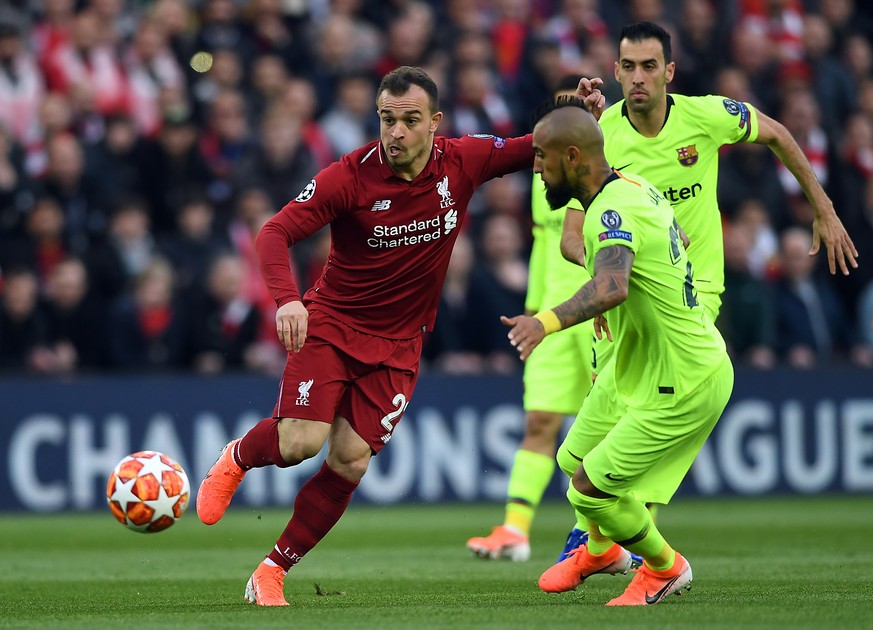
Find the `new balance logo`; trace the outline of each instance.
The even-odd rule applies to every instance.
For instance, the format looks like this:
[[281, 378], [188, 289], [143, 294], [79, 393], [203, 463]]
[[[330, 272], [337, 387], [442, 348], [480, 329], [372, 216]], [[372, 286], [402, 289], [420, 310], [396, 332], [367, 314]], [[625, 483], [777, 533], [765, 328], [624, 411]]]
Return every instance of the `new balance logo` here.
[[382, 200], [376, 201], [371, 209], [372, 212], [384, 211], [389, 209], [391, 205], [391, 199]]

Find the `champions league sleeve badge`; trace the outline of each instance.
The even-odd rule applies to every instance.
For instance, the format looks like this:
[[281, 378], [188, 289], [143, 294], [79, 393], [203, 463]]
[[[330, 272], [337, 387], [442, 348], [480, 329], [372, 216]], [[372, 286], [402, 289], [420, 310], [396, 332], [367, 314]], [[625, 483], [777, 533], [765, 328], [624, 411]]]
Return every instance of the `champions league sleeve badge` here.
[[601, 221], [604, 226], [608, 229], [615, 229], [621, 226], [622, 222], [620, 215], [614, 210], [606, 210], [601, 217]]
[[633, 239], [631, 233], [618, 229], [622, 224], [622, 219], [616, 210], [606, 210], [601, 216], [601, 222], [608, 230], [598, 235], [599, 242], [616, 239], [632, 242]]
[[313, 178], [306, 186], [298, 195], [295, 199], [296, 202], [302, 203], [307, 201], [311, 199], [314, 195], [316, 188], [316, 182]]

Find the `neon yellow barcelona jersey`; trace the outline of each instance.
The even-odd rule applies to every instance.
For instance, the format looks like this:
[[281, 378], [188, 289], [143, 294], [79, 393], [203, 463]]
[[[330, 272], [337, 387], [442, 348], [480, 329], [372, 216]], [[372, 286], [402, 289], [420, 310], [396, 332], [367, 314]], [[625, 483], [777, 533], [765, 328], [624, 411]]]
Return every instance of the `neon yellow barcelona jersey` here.
[[613, 173], [588, 206], [583, 230], [588, 268], [596, 277], [595, 258], [600, 250], [613, 246], [627, 247], [635, 253], [626, 300], [605, 314], [614, 340], [614, 356], [617, 392], [630, 407], [671, 407], [716, 371], [727, 358], [725, 344], [720, 334], [698, 303], [693, 269], [679, 235], [672, 208], [653, 185], [635, 175]]
[[665, 124], [656, 137], [648, 138], [637, 132], [627, 116], [624, 101], [620, 101], [605, 110], [599, 121], [604, 134], [606, 158], [614, 169], [642, 175], [655, 186], [672, 205], [678, 222], [690, 239], [689, 254], [694, 263], [697, 289], [702, 292], [719, 294], [724, 291], [724, 266], [722, 224], [717, 200], [718, 152], [721, 146], [744, 141], [755, 141], [758, 133], [758, 113], [750, 104], [714, 95], [695, 97], [673, 94], [668, 96], [668, 112]]
[[539, 174], [534, 174], [532, 187], [531, 202], [533, 229], [533, 242], [529, 265], [529, 278], [525, 304], [525, 310], [536, 312], [563, 302], [576, 293], [591, 277], [585, 268], [564, 259], [560, 251], [560, 245], [564, 217], [567, 212], [581, 211], [580, 203], [573, 201], [563, 208], [552, 211], [545, 199], [544, 185]]

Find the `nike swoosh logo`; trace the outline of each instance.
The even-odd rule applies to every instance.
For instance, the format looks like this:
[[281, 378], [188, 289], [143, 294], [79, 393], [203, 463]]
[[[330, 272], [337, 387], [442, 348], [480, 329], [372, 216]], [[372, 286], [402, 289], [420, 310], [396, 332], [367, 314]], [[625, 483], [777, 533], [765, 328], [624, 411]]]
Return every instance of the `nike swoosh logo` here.
[[610, 473], [606, 473], [605, 476], [609, 480], [618, 482], [623, 481], [623, 479], [615, 477]]
[[621, 171], [631, 165], [633, 163], [628, 163], [620, 167], [614, 167], [614, 170], [619, 171]]
[[652, 596], [650, 596], [647, 592], [645, 596], [646, 604], [651, 605], [656, 603], [662, 599], [666, 594], [667, 592], [678, 579], [679, 576], [677, 575], [670, 580], [666, 585]]

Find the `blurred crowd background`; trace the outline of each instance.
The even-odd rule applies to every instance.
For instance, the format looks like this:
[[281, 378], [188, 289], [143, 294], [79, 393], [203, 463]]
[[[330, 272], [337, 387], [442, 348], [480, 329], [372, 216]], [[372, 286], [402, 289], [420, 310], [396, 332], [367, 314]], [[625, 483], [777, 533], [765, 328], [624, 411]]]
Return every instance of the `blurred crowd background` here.
[[[727, 287], [720, 324], [736, 362], [761, 369], [873, 363], [873, 3], [847, 0], [157, 0], [4, 0], [0, 13], [0, 369], [6, 375], [191, 370], [207, 374], [233, 370], [278, 374], [285, 359], [274, 332], [275, 307], [260, 278], [252, 240], [264, 222], [298, 194], [317, 171], [351, 150], [379, 137], [374, 95], [381, 75], [402, 64], [423, 66], [441, 89], [442, 135], [527, 133], [530, 113], [566, 74], [603, 77], [609, 103], [622, 98], [613, 74], [618, 32], [627, 21], [653, 20], [671, 31], [677, 71], [671, 89], [690, 95], [714, 93], [749, 102], [786, 125], [805, 152], [860, 251], [860, 267], [848, 277], [828, 276], [825, 255], [809, 258], [811, 210], [796, 182], [764, 146], [745, 144], [724, 148], [718, 189], [725, 233]], [[435, 332], [426, 343], [424, 369], [456, 373], [511, 372], [522, 369], [497, 317], [523, 312], [530, 243], [530, 172], [491, 181], [478, 192], [451, 263]], [[327, 258], [329, 238], [326, 230], [292, 250], [300, 288], [310, 287]]]

